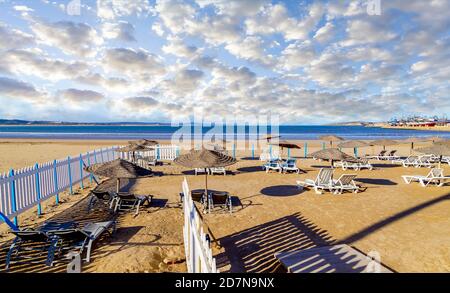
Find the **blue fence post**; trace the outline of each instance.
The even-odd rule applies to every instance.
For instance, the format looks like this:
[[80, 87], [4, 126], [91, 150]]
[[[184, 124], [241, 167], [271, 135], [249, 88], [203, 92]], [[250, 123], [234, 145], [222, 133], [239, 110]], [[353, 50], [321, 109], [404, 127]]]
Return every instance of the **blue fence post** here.
[[179, 157], [180, 155], [180, 148], [178, 145], [176, 148], [176, 157]]
[[[88, 163], [88, 167], [92, 166], [91, 165], [90, 152], [87, 152]], [[93, 181], [93, 175], [91, 172], [90, 177], [90, 183], [94, 182]]]
[[40, 182], [39, 169], [39, 165], [37, 162], [35, 165], [36, 174], [35, 175], [35, 184], [37, 199], [38, 203], [37, 208], [38, 217], [39, 216], [42, 214], [42, 209], [40, 199], [41, 201], [41, 195]]
[[291, 151], [289, 147], [288, 149], [288, 159], [290, 159], [291, 155]]
[[80, 180], [81, 189], [84, 189], [83, 174], [83, 163], [82, 156], [81, 153], [79, 157], [80, 171], [80, 176], [81, 182]]
[[270, 157], [272, 160], [272, 144], [269, 148]]
[[256, 158], [255, 157], [255, 148], [253, 143], [252, 145], [252, 159]]
[[68, 160], [68, 172], [70, 191], [71, 196], [73, 193], [73, 188], [71, 166], [71, 160], [70, 155], [67, 160]]
[[56, 204], [60, 204], [59, 203], [58, 181], [57, 165], [57, 161], [55, 159], [53, 164], [54, 166], [54, 185], [56, 196], [55, 195], [56, 203]]
[[322, 142], [322, 148], [323, 150], [327, 148], [326, 147], [325, 142]]
[[[11, 204], [12, 211], [13, 213], [17, 212], [16, 195], [15, 180], [13, 179], [10, 186]], [[12, 179], [13, 178], [15, 174], [13, 169], [11, 169], [9, 175]], [[18, 220], [16, 215], [14, 218], [14, 223], [17, 227], [18, 224]]]
[[160, 160], [160, 149], [159, 144], [156, 148], [156, 154], [157, 158], [155, 159]]
[[110, 149], [106, 148], [106, 152], [107, 162], [111, 161], [109, 159], [109, 150]]
[[97, 159], [96, 150], [93, 151], [94, 159], [95, 164], [97, 164]]
[[307, 158], [308, 148], [308, 144], [306, 141], [304, 144], [304, 158]]
[[236, 158], [236, 144], [233, 144], [233, 158]]
[[356, 146], [354, 149], [354, 154], [357, 159], [358, 157], [358, 149]]

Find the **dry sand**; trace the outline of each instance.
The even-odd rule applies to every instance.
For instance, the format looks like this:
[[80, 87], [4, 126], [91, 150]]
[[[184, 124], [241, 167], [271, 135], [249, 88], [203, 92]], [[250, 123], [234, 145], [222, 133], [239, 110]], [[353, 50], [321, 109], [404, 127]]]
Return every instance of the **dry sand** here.
[[[235, 198], [235, 211], [232, 215], [219, 210], [204, 216], [205, 222], [217, 244], [213, 248], [221, 271], [241, 272], [239, 271], [260, 272], [279, 271], [279, 267], [273, 256], [274, 252], [300, 249], [340, 242], [348, 243], [365, 253], [377, 250], [383, 263], [398, 272], [450, 272], [450, 186], [422, 188], [417, 184], [405, 185], [401, 179], [404, 174], [427, 174], [429, 169], [405, 168], [375, 161], [376, 170], [348, 171], [337, 170], [335, 174], [358, 173], [358, 182], [368, 188], [365, 192], [358, 194], [333, 195], [329, 193], [317, 195], [312, 191], [301, 191], [295, 187], [295, 180], [316, 177], [319, 167], [328, 163], [300, 158], [298, 164], [307, 174], [282, 174], [261, 172], [261, 161], [248, 159], [251, 152], [238, 152], [238, 157], [243, 158], [235, 165], [228, 168], [232, 174], [225, 176], [217, 175], [209, 179], [209, 189], [229, 191]], [[121, 215], [119, 229], [114, 237], [104, 240], [95, 251], [92, 263], [83, 268], [87, 272], [147, 272], [186, 271], [185, 263], [167, 264], [163, 261], [181, 259], [183, 254], [182, 237], [182, 211], [178, 203], [182, 180], [186, 177], [191, 189], [204, 188], [204, 176], [194, 176], [186, 169], [172, 164], [153, 168], [165, 176], [138, 180], [127, 186], [132, 192], [155, 195], [155, 206], [144, 210], [136, 217], [131, 214]], [[0, 162], [15, 162], [13, 158], [28, 153], [21, 159], [21, 166], [26, 166], [41, 158], [39, 153], [43, 151], [64, 156], [101, 146], [103, 142], [70, 142], [66, 141], [40, 144], [18, 143], [1, 144]], [[19, 217], [19, 221], [27, 225], [33, 225], [68, 208], [74, 203], [87, 195], [87, 189], [75, 196], [63, 195], [64, 204], [45, 207], [46, 215], [38, 219], [34, 214], [34, 209]], [[411, 152], [407, 145], [395, 146], [403, 156]], [[19, 271], [46, 271], [43, 267], [23, 268]], [[320, 148], [319, 142], [310, 142], [310, 152]], [[360, 150], [360, 154], [380, 151], [370, 148]], [[303, 157], [303, 150], [296, 150], [290, 155]], [[450, 174], [450, 166], [444, 165], [445, 173]], [[0, 241], [5, 241], [9, 236], [4, 232]], [[54, 199], [49, 199], [50, 206]], [[113, 145], [117, 142], [107, 142]]]

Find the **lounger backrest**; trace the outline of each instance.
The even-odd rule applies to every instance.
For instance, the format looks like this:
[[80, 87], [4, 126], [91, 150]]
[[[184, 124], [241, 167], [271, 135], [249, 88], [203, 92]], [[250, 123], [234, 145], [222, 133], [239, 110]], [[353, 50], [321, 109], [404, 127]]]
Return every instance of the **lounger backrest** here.
[[60, 230], [49, 231], [48, 233], [49, 235], [57, 237], [63, 240], [76, 242], [81, 241], [82, 241], [88, 237], [89, 237], [89, 234], [80, 229], [62, 229]]
[[321, 168], [317, 178], [317, 183], [321, 185], [326, 185], [330, 184], [332, 179], [333, 169], [329, 168]]
[[360, 164], [367, 165], [369, 162], [369, 160], [365, 159], [361, 159], [360, 162]]
[[350, 185], [354, 182], [353, 181], [357, 176], [358, 175], [350, 174], [343, 174], [338, 180], [343, 186]]
[[398, 150], [392, 150], [389, 154], [389, 156], [394, 156], [397, 151]]
[[416, 156], [410, 156], [406, 158], [406, 162], [411, 163], [413, 163], [417, 161], [418, 159], [418, 157]]
[[199, 202], [203, 201], [204, 193], [204, 191], [191, 191], [191, 196], [193, 201]]
[[444, 177], [443, 173], [443, 169], [439, 168], [433, 168], [429, 173], [427, 176], [429, 178]]
[[292, 166], [296, 165], [296, 159], [289, 159], [286, 161], [287, 165]]
[[219, 205], [221, 204], [225, 204], [227, 203], [228, 195], [227, 193], [219, 192], [213, 192], [211, 195], [211, 197], [213, 204]]
[[19, 231], [12, 231], [12, 233], [21, 239], [25, 241], [42, 242], [46, 242], [48, 239], [48, 237], [44, 232], [32, 230], [21, 230]]
[[380, 150], [379, 156], [384, 156], [386, 154], [387, 150], [382, 150], [381, 152]]

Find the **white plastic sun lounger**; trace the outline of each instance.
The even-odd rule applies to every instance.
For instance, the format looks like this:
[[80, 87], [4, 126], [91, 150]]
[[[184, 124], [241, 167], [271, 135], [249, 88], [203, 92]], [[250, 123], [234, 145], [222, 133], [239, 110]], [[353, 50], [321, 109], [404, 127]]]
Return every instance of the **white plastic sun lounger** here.
[[335, 180], [333, 180], [333, 185], [331, 189], [334, 193], [335, 194], [341, 194], [345, 191], [349, 191], [354, 193], [358, 193], [360, 189], [360, 187], [356, 185], [355, 181], [353, 180], [358, 176], [354, 174], [342, 174], [339, 179]]
[[356, 170], [367, 169], [372, 170], [373, 168], [373, 167], [367, 159], [366, 160], [362, 160], [358, 162], [348, 162], [344, 161], [342, 162], [338, 162], [337, 166], [340, 167], [342, 167], [343, 170], [351, 169]]
[[204, 173], [208, 173], [209, 175], [209, 172], [207, 168], [195, 168], [195, 175], [197, 176], [199, 174]]
[[318, 194], [322, 194], [323, 190], [326, 189], [331, 190], [331, 189], [333, 185], [332, 177], [334, 169], [328, 169], [322, 168], [319, 172], [316, 179], [315, 180], [309, 179], [305, 179], [305, 181], [298, 181], [296, 182], [298, 186], [302, 188], [305, 187], [310, 187], [314, 189], [317, 195]]
[[418, 182], [424, 187], [428, 186], [430, 184], [434, 184], [438, 186], [442, 186], [445, 182], [445, 181], [450, 179], [450, 177], [445, 177], [443, 174], [443, 169], [438, 168], [434, 168], [430, 170], [430, 171], [426, 176], [420, 175], [403, 175], [402, 177], [406, 184], [410, 184], [413, 182]]
[[300, 169], [298, 168], [296, 164], [296, 160], [294, 159], [288, 159], [286, 162], [281, 164], [282, 172], [286, 172], [285, 173], [290, 171], [295, 172], [298, 174], [300, 173]]
[[419, 158], [416, 156], [408, 156], [406, 159], [402, 160], [394, 160], [393, 163], [399, 163], [403, 165], [403, 167], [406, 167], [415, 166], [417, 161]]
[[217, 167], [215, 168], [211, 168], [210, 167], [209, 172], [211, 175], [218, 174], [223, 174], [224, 176], [226, 175], [226, 171], [224, 167]]
[[420, 156], [416, 161], [414, 165], [414, 167], [418, 168], [423, 167], [432, 168], [433, 166], [432, 162], [431, 161], [431, 156], [427, 155], [423, 156]]
[[281, 164], [277, 161], [279, 160], [274, 160], [267, 162], [263, 167], [263, 169], [267, 172], [265, 173], [269, 173], [270, 170], [276, 171], [282, 173], [283, 169]]

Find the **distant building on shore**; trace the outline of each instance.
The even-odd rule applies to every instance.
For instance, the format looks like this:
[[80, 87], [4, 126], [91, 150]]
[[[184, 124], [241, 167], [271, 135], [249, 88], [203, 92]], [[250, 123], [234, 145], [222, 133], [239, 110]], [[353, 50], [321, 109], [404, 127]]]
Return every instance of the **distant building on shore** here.
[[389, 126], [398, 127], [427, 127], [446, 126], [450, 126], [450, 120], [449, 120], [445, 117], [440, 118], [436, 116], [431, 117], [419, 116], [411, 116], [409, 117], [400, 119], [394, 118], [393, 118], [388, 122]]

